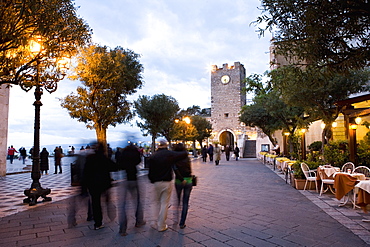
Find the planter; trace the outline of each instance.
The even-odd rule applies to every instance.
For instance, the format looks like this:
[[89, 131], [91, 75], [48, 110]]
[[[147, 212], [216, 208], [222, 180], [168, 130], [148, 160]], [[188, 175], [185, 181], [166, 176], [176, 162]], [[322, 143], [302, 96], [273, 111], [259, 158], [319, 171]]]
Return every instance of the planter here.
[[[294, 185], [291, 185], [298, 190], [303, 190], [306, 182], [306, 179], [300, 179], [294, 178]], [[311, 189], [315, 190], [315, 183], [312, 181], [308, 181], [307, 185], [306, 190], [310, 190]]]

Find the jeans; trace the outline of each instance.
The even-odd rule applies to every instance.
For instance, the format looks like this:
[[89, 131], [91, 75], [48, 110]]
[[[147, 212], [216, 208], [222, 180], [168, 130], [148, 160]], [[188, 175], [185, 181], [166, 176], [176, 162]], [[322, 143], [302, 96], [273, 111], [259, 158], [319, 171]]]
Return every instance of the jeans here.
[[178, 203], [178, 207], [180, 208], [181, 200], [181, 195], [183, 191], [182, 204], [182, 209], [181, 216], [179, 224], [181, 226], [185, 225], [185, 223], [188, 211], [190, 194], [192, 190], [192, 184], [190, 183], [183, 184], [181, 183], [176, 183], [175, 186], [177, 194]]
[[169, 181], [159, 181], [154, 183], [155, 193], [155, 199], [158, 210], [158, 214], [157, 225], [159, 231], [160, 231], [166, 228], [166, 222], [168, 210], [169, 203], [171, 195], [172, 189], [173, 184]]
[[127, 216], [126, 212], [127, 194], [130, 193], [131, 197], [136, 204], [136, 210], [135, 215], [136, 221], [136, 225], [139, 225], [144, 223], [143, 214], [143, 206], [141, 201], [139, 188], [138, 183], [138, 181], [126, 181], [123, 183], [122, 194], [120, 212], [119, 225], [120, 223], [120, 231], [121, 233], [125, 233], [127, 229]]

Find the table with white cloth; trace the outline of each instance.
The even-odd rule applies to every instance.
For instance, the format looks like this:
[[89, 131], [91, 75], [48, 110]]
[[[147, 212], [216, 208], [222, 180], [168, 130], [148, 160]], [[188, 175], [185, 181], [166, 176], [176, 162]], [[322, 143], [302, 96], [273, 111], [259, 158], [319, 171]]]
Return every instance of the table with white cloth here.
[[350, 201], [352, 204], [355, 209], [356, 203], [356, 196], [357, 190], [354, 191], [355, 187], [356, 184], [366, 179], [365, 175], [360, 173], [351, 173], [341, 172], [337, 172], [333, 174], [334, 181], [335, 195], [335, 197], [339, 200], [341, 200], [344, 196], [344, 199], [339, 206], [343, 206], [345, 205]]
[[369, 203], [370, 205], [370, 180], [362, 180], [357, 184], [356, 183], [355, 187], [358, 188], [358, 196], [356, 205], [360, 206], [363, 210], [366, 214], [367, 213], [367, 209], [366, 208]]
[[319, 177], [319, 172], [320, 170], [324, 171], [323, 175], [326, 176], [323, 178], [327, 179], [325, 178], [329, 179], [333, 179], [334, 172], [335, 173], [340, 171], [340, 168], [331, 166], [319, 166], [317, 169], [317, 180], [321, 180], [320, 175]]

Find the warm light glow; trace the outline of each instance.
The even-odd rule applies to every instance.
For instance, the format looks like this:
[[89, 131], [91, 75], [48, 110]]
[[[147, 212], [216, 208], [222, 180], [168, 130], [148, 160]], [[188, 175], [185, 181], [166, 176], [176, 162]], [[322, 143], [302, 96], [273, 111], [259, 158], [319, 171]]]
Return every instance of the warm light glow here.
[[350, 129], [356, 130], [357, 128], [357, 124], [350, 124], [349, 128], [350, 126]]
[[337, 122], [335, 120], [332, 124], [332, 127], [335, 128], [337, 127]]
[[289, 136], [291, 134], [288, 132], [284, 132], [285, 137], [286, 136]]
[[31, 52], [36, 54], [40, 52], [42, 49], [43, 48], [41, 44], [40, 45], [41, 39], [41, 37], [40, 36], [36, 36], [35, 39], [31, 40], [29, 46], [30, 46], [30, 50]]
[[362, 121], [362, 118], [361, 117], [357, 117], [356, 119], [355, 117], [355, 123], [358, 125], [360, 125]]
[[306, 131], [307, 130], [303, 128], [302, 130], [301, 128], [301, 132], [304, 134]]
[[321, 124], [321, 128], [324, 129], [325, 129], [325, 125], [326, 126], [324, 122], [322, 123]]
[[179, 119], [175, 119], [175, 123], [178, 123], [179, 121]]
[[183, 120], [186, 124], [190, 124], [191, 120], [189, 117], [184, 117]]

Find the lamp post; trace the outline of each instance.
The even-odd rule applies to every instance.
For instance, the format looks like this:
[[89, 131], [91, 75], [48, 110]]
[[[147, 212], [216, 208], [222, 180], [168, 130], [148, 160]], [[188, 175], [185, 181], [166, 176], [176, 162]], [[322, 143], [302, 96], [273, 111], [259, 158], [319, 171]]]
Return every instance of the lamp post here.
[[42, 106], [41, 99], [43, 92], [43, 88], [50, 93], [55, 92], [57, 88], [57, 83], [65, 77], [68, 61], [64, 60], [55, 61], [57, 60], [55, 58], [51, 59], [43, 50], [41, 43], [40, 45], [41, 38], [37, 36], [37, 41], [31, 41], [30, 46], [30, 50], [34, 55], [33, 62], [26, 64], [24, 69], [19, 77], [19, 84], [22, 89], [27, 92], [32, 88], [35, 87], [35, 101], [33, 104], [35, 107], [34, 134], [34, 145], [32, 155], [32, 169], [31, 176], [32, 180], [31, 187], [23, 192], [27, 197], [23, 201], [31, 206], [36, 204], [39, 197], [43, 197], [43, 201], [52, 201], [51, 197], [46, 197], [52, 190], [48, 188], [45, 189], [41, 187], [40, 178], [41, 178], [40, 169], [40, 107]]
[[302, 160], [305, 160], [306, 158], [306, 148], [305, 135], [306, 129], [301, 129], [302, 136], [301, 137], [301, 148], [302, 156]]
[[290, 134], [289, 132], [284, 132], [283, 135], [284, 133], [283, 138], [283, 153], [284, 157], [287, 157], [289, 153], [288, 150], [288, 138]]

